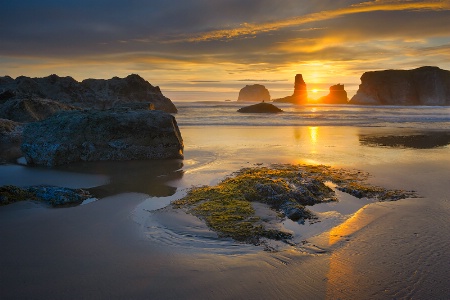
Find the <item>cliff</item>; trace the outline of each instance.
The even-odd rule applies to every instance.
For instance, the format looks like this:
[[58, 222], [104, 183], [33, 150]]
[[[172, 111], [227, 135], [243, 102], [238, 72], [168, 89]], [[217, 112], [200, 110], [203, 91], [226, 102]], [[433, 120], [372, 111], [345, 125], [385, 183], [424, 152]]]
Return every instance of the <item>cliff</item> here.
[[352, 98], [349, 103], [354, 104], [384, 105], [420, 105], [439, 106], [450, 105], [450, 71], [444, 70], [437, 67], [431, 67], [427, 66], [411, 70], [390, 70], [366, 72], [361, 76], [361, 83], [357, 92]]
[[329, 94], [326, 96], [319, 98], [318, 103], [331, 104], [347, 104], [348, 100], [347, 93], [344, 88], [344, 85], [339, 84], [335, 85], [334, 85], [329, 88]]
[[105, 109], [119, 106], [129, 103], [140, 103], [144, 102], [153, 104], [155, 109], [173, 113], [178, 111], [170, 99], [164, 96], [159, 88], [153, 86], [138, 75], [133, 74], [123, 78], [115, 77], [107, 80], [101, 79], [87, 79], [79, 82], [71, 77], [60, 77], [56, 75], [40, 78], [32, 78], [21, 76], [14, 79], [8, 76], [0, 77], [0, 104], [11, 99], [25, 99], [38, 98], [51, 100], [83, 108], [90, 108]]
[[263, 85], [257, 84], [253, 84], [255, 85], [247, 85], [243, 88], [241, 89], [239, 93], [238, 100], [236, 101], [249, 101], [253, 102], [270, 101], [271, 97], [269, 92], [267, 88]]
[[303, 79], [302, 74], [296, 74], [295, 78], [294, 91], [293, 95], [282, 98], [272, 100], [274, 101], [272, 102], [292, 103], [297, 104], [304, 104], [308, 102], [307, 91], [306, 83]]

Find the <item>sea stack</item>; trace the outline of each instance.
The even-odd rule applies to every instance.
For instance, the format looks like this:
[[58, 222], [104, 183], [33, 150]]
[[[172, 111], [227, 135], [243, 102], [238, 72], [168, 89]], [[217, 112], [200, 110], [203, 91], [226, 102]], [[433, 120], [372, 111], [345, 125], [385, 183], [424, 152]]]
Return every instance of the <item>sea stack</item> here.
[[302, 74], [296, 74], [295, 79], [294, 91], [293, 95], [273, 100], [275, 102], [291, 103], [296, 104], [303, 104], [307, 103], [308, 99], [307, 92], [307, 87], [305, 82], [302, 76]]
[[446, 106], [450, 105], [450, 71], [445, 70], [435, 67], [426, 66], [410, 70], [390, 70], [366, 72], [361, 76], [361, 83], [357, 92], [350, 101], [351, 104], [378, 105], [416, 105], [439, 106]]
[[329, 93], [327, 96], [321, 97], [318, 102], [318, 103], [331, 104], [347, 104], [348, 102], [347, 93], [344, 88], [344, 85], [340, 84], [336, 84], [338, 85], [332, 85], [329, 89]]
[[238, 101], [244, 101], [255, 102], [268, 101], [272, 100], [269, 92], [267, 88], [263, 85], [257, 84], [253, 84], [255, 85], [247, 85], [239, 91]]
[[295, 87], [293, 97], [294, 97], [296, 102], [298, 103], [302, 103], [307, 102], [307, 91], [306, 84], [302, 76], [302, 74], [296, 74], [295, 79]]

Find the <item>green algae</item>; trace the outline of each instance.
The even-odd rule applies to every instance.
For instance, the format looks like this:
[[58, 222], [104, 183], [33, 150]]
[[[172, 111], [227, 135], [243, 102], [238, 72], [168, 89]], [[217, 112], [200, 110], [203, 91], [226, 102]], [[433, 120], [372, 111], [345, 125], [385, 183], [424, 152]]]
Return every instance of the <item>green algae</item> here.
[[259, 244], [262, 238], [287, 241], [293, 237], [290, 233], [268, 227], [265, 222], [256, 214], [251, 202], [258, 202], [266, 204], [272, 209], [278, 212], [282, 219], [287, 218], [295, 221], [316, 218], [305, 206], [337, 200], [334, 190], [328, 187], [325, 183], [330, 182], [336, 184], [336, 188], [359, 198], [367, 197], [377, 199], [381, 201], [396, 200], [411, 197], [418, 197], [414, 191], [390, 190], [368, 184], [369, 173], [353, 170], [341, 169], [323, 165], [282, 165], [278, 164], [270, 167], [258, 167], [241, 169], [214, 186], [203, 186], [190, 189], [185, 197], [172, 203], [174, 208], [183, 209], [201, 219], [221, 237], [229, 237], [238, 241], [255, 244]]

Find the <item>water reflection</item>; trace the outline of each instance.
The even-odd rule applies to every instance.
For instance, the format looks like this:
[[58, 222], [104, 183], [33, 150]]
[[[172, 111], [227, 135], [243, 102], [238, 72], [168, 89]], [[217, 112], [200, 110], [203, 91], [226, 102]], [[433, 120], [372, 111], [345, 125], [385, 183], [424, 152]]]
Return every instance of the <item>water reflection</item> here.
[[120, 193], [131, 192], [145, 193], [151, 196], [161, 197], [173, 195], [176, 191], [176, 187], [171, 186], [170, 182], [176, 180], [180, 180], [183, 175], [182, 167], [184, 166], [182, 160], [150, 160], [146, 161], [125, 161], [103, 162], [88, 162], [72, 164], [58, 167], [59, 170], [72, 172], [104, 175], [110, 178], [107, 184], [89, 189], [96, 197], [104, 197]]
[[427, 132], [414, 133], [405, 135], [360, 135], [359, 140], [361, 145], [372, 147], [382, 147], [401, 148], [424, 149], [429, 149], [441, 147], [444, 147], [450, 144], [450, 132], [431, 131]]

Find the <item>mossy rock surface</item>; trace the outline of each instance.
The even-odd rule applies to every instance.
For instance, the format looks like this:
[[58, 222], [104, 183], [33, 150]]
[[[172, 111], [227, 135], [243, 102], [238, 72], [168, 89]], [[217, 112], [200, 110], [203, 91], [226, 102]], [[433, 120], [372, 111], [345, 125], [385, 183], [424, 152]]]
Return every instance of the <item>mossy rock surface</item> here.
[[258, 244], [261, 238], [280, 240], [287, 240], [293, 238], [290, 233], [269, 228], [261, 218], [256, 215], [251, 202], [258, 202], [266, 204], [281, 214], [282, 218], [288, 218], [294, 221], [299, 221], [316, 217], [305, 207], [315, 204], [337, 200], [334, 190], [327, 186], [325, 182], [333, 182], [339, 190], [353, 195], [359, 198], [375, 198], [379, 200], [396, 200], [416, 196], [414, 191], [389, 190], [368, 184], [367, 180], [370, 174], [355, 170], [338, 169], [322, 165], [273, 165], [268, 167], [243, 168], [214, 186], [203, 186], [190, 189], [185, 197], [172, 203], [173, 207], [183, 209], [205, 221], [208, 226], [222, 237], [230, 237], [236, 240], [249, 243]]

